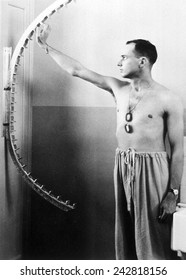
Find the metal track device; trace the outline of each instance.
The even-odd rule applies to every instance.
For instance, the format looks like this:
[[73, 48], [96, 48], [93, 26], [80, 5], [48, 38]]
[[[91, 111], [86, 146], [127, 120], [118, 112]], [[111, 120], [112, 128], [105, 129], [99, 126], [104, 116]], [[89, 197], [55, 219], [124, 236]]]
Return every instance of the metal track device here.
[[60, 196], [53, 194], [51, 190], [47, 190], [43, 185], [39, 183], [37, 179], [33, 178], [30, 172], [27, 171], [27, 167], [22, 161], [22, 159], [18, 152], [19, 148], [16, 143], [16, 139], [14, 127], [14, 123], [16, 122], [14, 112], [14, 104], [16, 101], [16, 77], [18, 69], [21, 65], [20, 65], [23, 54], [28, 45], [30, 40], [32, 40], [37, 28], [41, 26], [48, 19], [52, 16], [62, 8], [69, 4], [73, 0], [57, 0], [47, 8], [31, 23], [23, 34], [18, 43], [16, 47], [11, 60], [10, 69], [10, 78], [9, 113], [8, 111], [9, 118], [8, 123], [5, 124], [5, 136], [12, 159], [18, 170], [24, 179], [31, 188], [38, 194], [49, 202], [62, 210], [67, 211], [75, 209], [76, 204], [71, 204], [69, 200], [63, 201]]

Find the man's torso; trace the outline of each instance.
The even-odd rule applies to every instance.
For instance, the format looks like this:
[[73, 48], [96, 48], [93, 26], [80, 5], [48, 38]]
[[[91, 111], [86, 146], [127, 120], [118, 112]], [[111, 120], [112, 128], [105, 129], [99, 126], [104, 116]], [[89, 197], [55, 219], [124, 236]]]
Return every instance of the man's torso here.
[[[114, 93], [117, 107], [117, 129], [116, 134], [118, 143], [118, 147], [125, 150], [132, 147], [138, 151], [165, 151], [165, 143], [164, 143], [166, 131], [167, 105], [170, 95], [170, 91], [157, 83], [152, 89], [147, 89], [142, 92], [140, 98], [130, 97], [131, 108], [135, 108], [131, 111], [132, 115], [132, 121], [127, 122], [126, 117], [129, 106], [129, 94], [131, 97], [131, 86], [119, 86], [114, 89]], [[127, 133], [124, 126], [128, 123], [132, 128], [132, 133]]]

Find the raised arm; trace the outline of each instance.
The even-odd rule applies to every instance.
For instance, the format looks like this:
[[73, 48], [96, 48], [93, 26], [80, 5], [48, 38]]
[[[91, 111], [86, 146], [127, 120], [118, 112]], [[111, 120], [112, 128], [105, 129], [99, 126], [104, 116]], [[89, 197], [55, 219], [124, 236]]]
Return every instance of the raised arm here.
[[38, 45], [48, 53], [61, 68], [71, 75], [75, 77], [78, 77], [87, 81], [113, 94], [113, 86], [117, 81], [118, 80], [111, 77], [101, 75], [88, 69], [85, 67], [78, 61], [55, 49], [47, 44], [47, 39], [49, 34], [51, 30], [49, 26], [45, 24], [39, 30], [39, 27], [36, 34], [36, 38]]
[[[184, 160], [183, 137], [183, 127], [184, 129], [183, 120], [183, 107], [181, 103], [180, 99], [175, 96], [168, 104], [168, 109], [167, 126], [170, 145], [171, 150], [170, 169], [170, 173], [169, 190], [174, 189], [179, 192], [182, 178]], [[176, 210], [177, 198], [179, 197], [172, 192], [173, 191], [168, 191], [167, 195], [161, 204], [160, 214], [161, 220], [165, 219], [167, 215], [174, 213]]]

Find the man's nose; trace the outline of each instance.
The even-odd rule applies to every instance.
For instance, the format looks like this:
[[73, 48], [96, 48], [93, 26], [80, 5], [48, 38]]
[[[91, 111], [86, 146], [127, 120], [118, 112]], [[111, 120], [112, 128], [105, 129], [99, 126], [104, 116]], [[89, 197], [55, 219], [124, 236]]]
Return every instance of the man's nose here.
[[120, 59], [117, 65], [119, 67], [123, 66], [122, 65], [121, 61]]

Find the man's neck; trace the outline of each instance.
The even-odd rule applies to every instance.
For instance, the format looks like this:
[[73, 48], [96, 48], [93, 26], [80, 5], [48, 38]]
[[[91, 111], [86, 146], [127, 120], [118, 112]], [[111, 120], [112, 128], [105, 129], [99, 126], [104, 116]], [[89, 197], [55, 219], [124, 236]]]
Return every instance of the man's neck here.
[[140, 77], [132, 79], [131, 80], [131, 85], [134, 91], [139, 92], [152, 88], [155, 83], [155, 82], [150, 75], [145, 77]]

